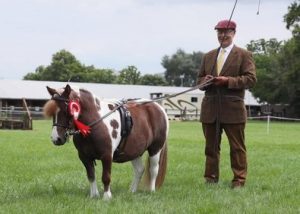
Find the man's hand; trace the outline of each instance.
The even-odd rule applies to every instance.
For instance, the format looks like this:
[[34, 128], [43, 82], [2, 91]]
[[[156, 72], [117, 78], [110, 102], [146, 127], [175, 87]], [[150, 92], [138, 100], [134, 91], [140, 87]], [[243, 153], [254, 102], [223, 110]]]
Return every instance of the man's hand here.
[[204, 82], [210, 81], [209, 80], [214, 78], [214, 76], [210, 75], [206, 75], [204, 78]]
[[222, 76], [217, 76], [219, 77], [215, 77], [213, 83], [215, 86], [227, 86], [228, 84], [228, 77]]
[[209, 75], [207, 75], [202, 79], [201, 84], [207, 85], [203, 87], [203, 86], [198, 89], [203, 90], [204, 90], [204, 91], [208, 89], [211, 85], [213, 81], [214, 77], [215, 76]]

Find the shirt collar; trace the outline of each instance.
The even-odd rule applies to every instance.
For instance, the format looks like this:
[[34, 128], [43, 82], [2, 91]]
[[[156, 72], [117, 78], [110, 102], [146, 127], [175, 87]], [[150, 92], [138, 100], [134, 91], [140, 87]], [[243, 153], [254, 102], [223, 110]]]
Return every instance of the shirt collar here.
[[232, 49], [234, 45], [235, 44], [231, 43], [232, 44], [227, 47], [222, 49], [224, 49], [226, 53], [230, 53], [230, 52]]

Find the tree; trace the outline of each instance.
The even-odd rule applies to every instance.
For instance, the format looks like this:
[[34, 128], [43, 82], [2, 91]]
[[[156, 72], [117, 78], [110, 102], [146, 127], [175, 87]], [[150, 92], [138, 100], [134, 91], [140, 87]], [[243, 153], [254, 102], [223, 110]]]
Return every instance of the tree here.
[[86, 67], [85, 78], [85, 82], [89, 82], [104, 83], [115, 83], [117, 79], [117, 75], [115, 73], [112, 69], [96, 69], [92, 66], [88, 66], [90, 67]]
[[265, 101], [271, 104], [279, 103], [288, 104], [294, 109], [295, 116], [300, 117], [300, 42], [300, 29], [299, 25], [300, 19], [300, 5], [294, 1], [288, 8], [288, 12], [284, 17], [287, 29], [292, 30], [292, 38], [284, 42], [273, 39], [266, 41], [262, 39], [255, 41], [251, 41], [247, 48], [253, 52], [257, 70], [258, 81], [256, 87], [253, 88], [253, 94], [261, 100], [259, 101]]
[[122, 84], [129, 84], [134, 85], [139, 84], [140, 78], [141, 78], [141, 74], [135, 66], [128, 66], [128, 67], [122, 70], [121, 71], [118, 77], [117, 83]]
[[40, 66], [36, 69], [35, 73], [30, 73], [24, 76], [24, 80], [25, 79], [44, 80], [59, 81], [67, 81], [70, 79], [74, 78], [76, 75], [77, 79], [76, 80], [80, 82], [82, 81], [82, 74], [84, 73], [85, 69], [83, 65], [69, 52], [65, 50], [61, 50], [53, 55], [51, 64], [45, 68], [42, 66]]
[[74, 55], [69, 52], [65, 50], [61, 50], [53, 55], [52, 58], [51, 64], [47, 66], [38, 66], [34, 72], [26, 74], [22, 79], [29, 80], [37, 80], [60, 81], [85, 82], [102, 83], [132, 84], [134, 85], [138, 84], [149, 85], [168, 85], [162, 76], [156, 75], [147, 74], [141, 77], [141, 72], [134, 66], [130, 66], [120, 71], [118, 76], [113, 69], [99, 69], [92, 66], [86, 66], [79, 62]]
[[42, 80], [61, 81], [84, 82], [108, 83], [112, 83], [116, 82], [117, 77], [112, 69], [97, 69], [92, 66], [85, 66], [78, 61], [73, 54], [65, 50], [61, 50], [52, 56], [52, 61], [50, 65], [45, 67], [41, 66], [37, 67], [34, 73], [29, 73], [24, 76], [23, 79], [28, 80]]
[[162, 58], [162, 63], [161, 61], [162, 66], [166, 69], [165, 72], [165, 78], [169, 85], [184, 86], [192, 86], [195, 84], [198, 72], [201, 62], [203, 56], [203, 52], [195, 52], [191, 54], [189, 54], [185, 53], [182, 49], [178, 49], [177, 52], [170, 57], [166, 55]]
[[[295, 0], [288, 8], [288, 13], [284, 15], [284, 20], [286, 23], [286, 28], [292, 30], [292, 35], [293, 33], [294, 38], [299, 38], [300, 36], [300, 28], [299, 24], [300, 20], [300, 6]], [[299, 0], [298, 1], [299, 3]]]
[[38, 66], [35, 71], [34, 73], [30, 73], [26, 74], [23, 78], [25, 80], [42, 80], [42, 75], [45, 70], [45, 67], [43, 66]]
[[259, 80], [255, 88], [252, 89], [253, 94], [257, 97], [262, 101], [270, 103], [278, 103], [278, 99], [284, 101], [285, 96], [283, 91], [283, 87], [279, 87], [283, 83], [282, 78], [282, 72], [280, 68], [278, 58], [279, 60], [279, 53], [282, 47], [282, 42], [279, 42], [275, 39], [271, 39], [267, 42], [264, 38], [256, 41], [252, 41], [247, 45], [247, 49], [253, 52], [257, 70], [257, 79]]
[[167, 83], [164, 79], [164, 78], [156, 74], [157, 75], [146, 74], [142, 76], [140, 80], [140, 84], [143, 85], [150, 85], [159, 86], [163, 86], [167, 85]]
[[266, 39], [261, 39], [254, 41], [255, 40], [251, 40], [249, 44], [246, 45], [248, 50], [255, 54], [260, 54], [269, 55], [267, 56], [273, 55], [279, 53], [282, 47], [282, 45], [283, 41], [277, 41], [277, 39], [273, 38], [272, 38], [268, 41], [264, 40]]

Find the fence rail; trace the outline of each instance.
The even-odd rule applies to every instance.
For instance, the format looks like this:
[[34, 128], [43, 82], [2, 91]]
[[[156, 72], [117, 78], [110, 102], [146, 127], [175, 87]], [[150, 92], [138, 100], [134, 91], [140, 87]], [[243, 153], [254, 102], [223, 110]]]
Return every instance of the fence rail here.
[[300, 119], [296, 118], [289, 118], [283, 117], [279, 117], [268, 115], [266, 116], [262, 116], [252, 117], [248, 117], [249, 120], [266, 120], [267, 122], [267, 134], [271, 133], [270, 132], [270, 126], [271, 120], [289, 122], [300, 122]]
[[3, 106], [0, 110], [0, 128], [3, 129], [21, 129], [32, 130], [32, 116], [30, 110], [27, 105], [26, 101], [23, 97], [23, 107], [13, 107], [13, 106], [8, 108]]
[[[13, 109], [15, 110], [8, 109], [8, 110], [3, 108], [1, 109], [0, 110], [0, 118], [9, 118], [13, 119], [15, 118], [19, 118], [27, 114], [27, 111], [21, 110], [17, 110], [17, 108]], [[34, 119], [43, 119], [43, 112], [41, 111], [36, 111], [31, 109], [31, 110], [29, 109], [30, 114], [33, 120]]]

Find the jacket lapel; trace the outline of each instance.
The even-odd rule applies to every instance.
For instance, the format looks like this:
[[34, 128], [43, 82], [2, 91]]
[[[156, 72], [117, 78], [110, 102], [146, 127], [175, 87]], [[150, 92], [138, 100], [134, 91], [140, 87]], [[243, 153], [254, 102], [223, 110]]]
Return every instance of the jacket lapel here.
[[220, 75], [224, 75], [222, 74], [226, 73], [227, 70], [229, 66], [233, 63], [236, 58], [237, 52], [236, 46], [233, 46], [233, 47], [226, 60], [224, 64], [220, 73]]
[[[211, 54], [212, 54], [210, 58], [209, 56], [209, 60], [210, 60], [208, 64], [212, 66], [210, 67], [209, 72], [211, 72], [210, 74], [214, 76], [217, 76], [217, 65], [216, 63], [218, 52], [219, 49], [215, 49]], [[214, 65], [214, 69], [213, 67]]]

